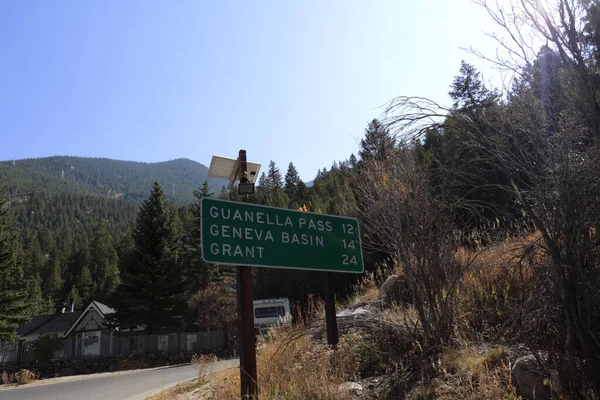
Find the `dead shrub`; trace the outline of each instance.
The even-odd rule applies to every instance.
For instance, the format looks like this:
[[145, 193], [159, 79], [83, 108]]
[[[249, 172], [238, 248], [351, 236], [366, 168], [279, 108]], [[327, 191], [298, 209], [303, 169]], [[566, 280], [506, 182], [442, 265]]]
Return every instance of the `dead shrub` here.
[[204, 381], [210, 372], [209, 365], [217, 361], [216, 355], [212, 354], [204, 355], [200, 355], [194, 354], [191, 359], [191, 363], [198, 368], [198, 377], [199, 381]]
[[11, 383], [11, 380], [9, 374], [4, 370], [3, 370], [0, 378], [2, 382], [2, 384], [6, 385]]
[[38, 376], [32, 372], [26, 369], [22, 369], [17, 373], [16, 380], [19, 385], [22, 385], [30, 383], [34, 381], [38, 380]]

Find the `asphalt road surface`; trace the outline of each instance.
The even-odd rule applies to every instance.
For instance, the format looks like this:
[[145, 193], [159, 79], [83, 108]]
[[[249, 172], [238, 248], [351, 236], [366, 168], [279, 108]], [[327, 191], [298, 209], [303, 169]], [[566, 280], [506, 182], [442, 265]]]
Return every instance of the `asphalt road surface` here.
[[[159, 391], [183, 381], [189, 380], [197, 376], [198, 368], [192, 365], [185, 365], [130, 372], [93, 375], [82, 377], [71, 377], [60, 380], [36, 383], [10, 388], [0, 389], [0, 400], [48, 400], [52, 399], [71, 400], [141, 400]], [[213, 372], [232, 367], [238, 366], [238, 360], [222, 360], [210, 365], [209, 370]]]

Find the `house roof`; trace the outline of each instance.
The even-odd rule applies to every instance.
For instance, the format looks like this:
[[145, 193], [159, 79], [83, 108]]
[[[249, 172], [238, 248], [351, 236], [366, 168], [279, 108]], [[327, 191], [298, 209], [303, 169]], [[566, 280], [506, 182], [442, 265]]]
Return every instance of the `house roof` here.
[[[19, 336], [26, 336], [33, 333], [42, 334], [53, 333], [64, 334], [79, 317], [83, 313], [80, 311], [75, 312], [71, 312], [52, 315], [48, 316], [51, 318], [42, 319], [44, 318], [38, 318], [44, 322], [42, 322], [28, 331], [23, 330], [23, 333]], [[37, 316], [32, 318], [32, 322], [39, 317], [48, 317], [45, 315], [43, 316]]]
[[68, 312], [56, 314], [50, 314], [33, 316], [31, 320], [19, 326], [17, 330], [18, 337], [24, 337], [34, 333], [40, 334], [49, 333], [58, 333], [65, 336], [69, 334], [71, 330], [75, 327], [84, 314], [91, 309], [97, 309], [103, 318], [107, 315], [115, 312], [115, 310], [100, 302], [93, 300], [84, 311]]
[[104, 315], [111, 314], [115, 313], [115, 310], [104, 304], [94, 300], [92, 302], [100, 312]]
[[47, 315], [41, 315], [33, 316], [31, 320], [22, 324], [18, 327], [16, 332], [18, 337], [22, 337], [33, 331], [45, 323], [55, 315], [49, 314]]
[[107, 314], [111, 314], [115, 312], [115, 310], [100, 302], [93, 300], [86, 308], [82, 313], [81, 311], [79, 317], [75, 319], [65, 332], [65, 336], [68, 336], [87, 312], [94, 309], [98, 311], [103, 319], [104, 319]]

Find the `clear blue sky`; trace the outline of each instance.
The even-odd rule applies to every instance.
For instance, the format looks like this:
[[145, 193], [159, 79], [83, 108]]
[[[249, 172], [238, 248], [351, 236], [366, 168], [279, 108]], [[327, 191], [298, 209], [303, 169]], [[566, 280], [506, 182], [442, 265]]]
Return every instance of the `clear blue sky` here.
[[186, 157], [208, 165], [212, 154], [235, 157], [239, 148], [247, 148], [249, 159], [266, 165], [272, 158], [283, 172], [292, 160], [306, 181], [313, 179], [317, 170], [356, 153], [367, 122], [381, 113], [380, 106], [398, 95], [423, 95], [448, 104], [447, 92], [463, 58], [475, 64], [489, 78], [494, 71], [459, 48], [471, 45], [494, 52], [482, 30], [493, 28], [482, 11], [468, 0], [410, 1], [393, 0], [203, 1], [35, 1], [5, 0], [0, 2], [0, 86], [0, 160], [61, 155], [100, 157], [151, 162]]

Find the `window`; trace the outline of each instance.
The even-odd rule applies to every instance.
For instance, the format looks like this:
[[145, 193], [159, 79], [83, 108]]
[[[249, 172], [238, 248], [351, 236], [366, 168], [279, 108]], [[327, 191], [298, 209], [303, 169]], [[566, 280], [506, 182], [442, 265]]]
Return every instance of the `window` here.
[[98, 356], [100, 353], [100, 332], [89, 332], [83, 333], [83, 356]]
[[264, 318], [281, 317], [285, 316], [285, 310], [283, 306], [272, 306], [268, 307], [264, 307], [256, 308], [255, 311], [255, 318]]
[[168, 351], [168, 335], [159, 335], [158, 338], [158, 350], [161, 351]]

